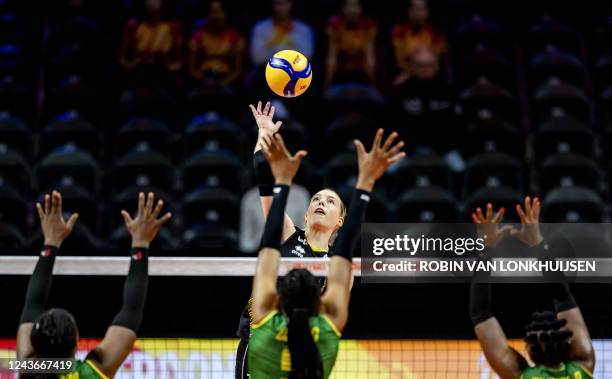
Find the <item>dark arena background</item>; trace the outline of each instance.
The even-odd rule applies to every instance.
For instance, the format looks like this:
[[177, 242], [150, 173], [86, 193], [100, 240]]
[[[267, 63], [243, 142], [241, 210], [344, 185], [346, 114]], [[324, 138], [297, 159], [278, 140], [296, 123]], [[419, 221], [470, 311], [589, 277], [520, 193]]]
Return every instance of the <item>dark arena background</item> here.
[[[254, 262], [263, 224], [251, 159], [258, 131], [247, 105], [272, 100], [289, 150], [309, 150], [296, 179], [298, 197], [290, 214], [303, 216], [312, 193], [331, 186], [348, 202], [357, 172], [354, 137], [370, 144], [377, 127], [397, 131], [406, 143], [407, 158], [378, 181], [366, 218], [372, 222], [471, 222], [470, 212], [490, 201], [509, 210], [506, 219], [517, 221], [514, 205], [527, 195], [540, 196], [543, 223], [610, 223], [612, 134], [612, 1], [594, 1], [344, 0], [207, 1], [203, 0], [57, 0], [40, 2], [0, 0], [0, 358], [14, 358], [16, 332], [31, 269], [43, 241], [34, 203], [54, 188], [63, 194], [65, 211], [81, 214], [76, 228], [61, 248], [61, 257], [79, 257], [69, 275], [55, 275], [48, 306], [67, 308], [76, 318], [82, 339], [77, 356], [82, 357], [103, 335], [120, 306], [130, 244], [119, 210], [134, 212], [139, 191], [154, 191], [174, 215], [151, 245], [151, 257], [163, 257], [201, 274], [162, 271], [151, 275], [140, 338], [117, 378], [234, 378], [237, 321], [251, 293], [252, 271], [230, 262]], [[494, 378], [474, 335], [468, 312], [469, 284], [363, 284], [357, 276], [352, 293], [349, 318], [332, 378]], [[593, 337], [597, 360], [594, 378], [612, 378], [612, 284], [576, 284], [571, 287]], [[531, 313], [549, 305], [537, 283], [494, 285], [494, 312], [519, 350]], [[266, 85], [263, 67], [277, 46], [290, 46], [309, 57], [314, 77], [308, 92], [298, 98], [278, 98]], [[280, 19], [287, 8], [302, 28], [267, 33], [261, 20], [273, 16]], [[337, 21], [359, 11], [356, 29], [343, 29]], [[103, 267], [116, 256], [124, 257], [125, 268]], [[155, 18], [157, 27], [141, 27], [150, 18]], [[225, 39], [209, 37], [222, 32]]]

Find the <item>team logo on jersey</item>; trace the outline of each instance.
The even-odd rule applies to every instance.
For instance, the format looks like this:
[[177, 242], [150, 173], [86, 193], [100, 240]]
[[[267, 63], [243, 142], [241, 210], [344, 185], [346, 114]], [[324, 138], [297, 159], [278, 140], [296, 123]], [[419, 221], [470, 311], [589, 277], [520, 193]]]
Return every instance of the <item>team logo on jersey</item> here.
[[299, 239], [297, 240], [303, 244], [303, 245], [307, 245], [308, 243], [306, 239], [301, 237], [301, 236], [298, 235], [297, 239]]
[[141, 251], [138, 251], [132, 255], [132, 259], [137, 260], [135, 261], [140, 261], [142, 259], [143, 255]]
[[291, 253], [300, 257], [301, 258], [303, 258], [305, 254], [305, 251], [303, 247], [299, 245], [296, 245], [291, 251]]

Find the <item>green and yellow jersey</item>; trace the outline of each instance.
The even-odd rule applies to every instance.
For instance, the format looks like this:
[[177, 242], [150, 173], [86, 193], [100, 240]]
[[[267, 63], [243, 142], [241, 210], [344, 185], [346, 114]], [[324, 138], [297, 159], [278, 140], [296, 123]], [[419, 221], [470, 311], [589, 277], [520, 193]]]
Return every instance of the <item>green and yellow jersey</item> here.
[[59, 375], [59, 379], [110, 379], [100, 371], [89, 359], [84, 362], [76, 359], [74, 370], [67, 374], [63, 374]]
[[[251, 379], [280, 379], [287, 378], [291, 368], [291, 359], [288, 345], [287, 326], [289, 321], [288, 317], [278, 311], [273, 311], [257, 323], [252, 324], [248, 350], [248, 369]], [[320, 354], [323, 366], [324, 378], [328, 378], [335, 363], [341, 334], [331, 320], [324, 315], [319, 314], [310, 318], [309, 323], [312, 335]]]
[[558, 368], [556, 369], [550, 368], [540, 365], [528, 368], [524, 370], [521, 379], [592, 379], [593, 377], [592, 373], [580, 364], [574, 361], [567, 361]]

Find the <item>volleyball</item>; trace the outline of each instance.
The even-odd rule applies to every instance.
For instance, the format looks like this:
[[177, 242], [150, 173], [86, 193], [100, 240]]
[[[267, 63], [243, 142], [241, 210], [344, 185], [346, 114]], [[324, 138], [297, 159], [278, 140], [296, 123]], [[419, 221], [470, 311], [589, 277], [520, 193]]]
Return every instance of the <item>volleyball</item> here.
[[271, 90], [276, 94], [283, 97], [295, 97], [304, 93], [308, 88], [312, 79], [312, 73], [311, 66], [308, 60], [304, 55], [297, 51], [291, 50], [283, 50], [276, 53], [269, 60], [265, 72], [266, 80]]

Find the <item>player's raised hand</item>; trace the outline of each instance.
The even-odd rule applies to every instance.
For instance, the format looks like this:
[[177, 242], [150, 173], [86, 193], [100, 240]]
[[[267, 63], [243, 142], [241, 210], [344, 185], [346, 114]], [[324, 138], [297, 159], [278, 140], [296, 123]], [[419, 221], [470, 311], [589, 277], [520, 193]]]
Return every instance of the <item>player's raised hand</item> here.
[[390, 133], [383, 145], [382, 140], [384, 132], [383, 129], [378, 129], [374, 139], [373, 145], [370, 151], [366, 151], [362, 142], [358, 140], [354, 140], [355, 145], [358, 157], [359, 173], [357, 187], [364, 190], [371, 191], [375, 182], [381, 177], [389, 166], [405, 157], [405, 152], [401, 151], [404, 145], [403, 141], [393, 144], [398, 135], [396, 132]]
[[524, 201], [524, 210], [521, 206], [521, 204], [516, 204], [516, 210], [520, 218], [522, 226], [520, 230], [513, 230], [512, 235], [524, 243], [530, 246], [536, 246], [542, 242], [543, 238], [540, 231], [539, 222], [540, 209], [541, 207], [539, 199], [535, 196], [532, 200], [528, 195]]
[[273, 135], [266, 135], [262, 136], [262, 141], [263, 151], [270, 165], [271, 170], [277, 184], [285, 184], [290, 185], [300, 166], [302, 158], [307, 155], [307, 151], [301, 150], [293, 155], [288, 151], [280, 134]]
[[276, 123], [272, 120], [275, 112], [275, 107], [268, 101], [262, 109], [262, 102], [258, 101], [257, 107], [251, 104], [249, 106], [251, 110], [257, 124], [259, 133], [262, 134], [273, 134], [277, 132], [282, 125], [282, 121], [277, 121]]
[[43, 204], [35, 203], [41, 224], [42, 231], [44, 238], [44, 245], [54, 246], [59, 248], [61, 244], [68, 236], [71, 233], [78, 218], [78, 214], [76, 213], [72, 214], [67, 221], [64, 219], [62, 207], [62, 198], [60, 193], [56, 191], [52, 191], [51, 195], [45, 194]]
[[481, 208], [477, 208], [475, 213], [472, 213], [472, 220], [477, 225], [479, 236], [484, 239], [484, 245], [487, 247], [495, 247], [504, 238], [517, 229], [510, 225], [499, 226], [499, 225], [503, 218], [505, 212], [505, 208], [501, 208], [494, 214], [492, 203], [487, 203], [486, 212], [484, 215]]
[[165, 213], [161, 218], [158, 218], [163, 206], [163, 200], [158, 200], [154, 208], [154, 194], [150, 191], [145, 200], [145, 193], [139, 193], [138, 206], [136, 217], [132, 219], [128, 212], [124, 210], [121, 211], [126, 227], [132, 238], [132, 247], [137, 247], [148, 248], [151, 241], [155, 238], [163, 224], [169, 220], [172, 216], [170, 212]]

